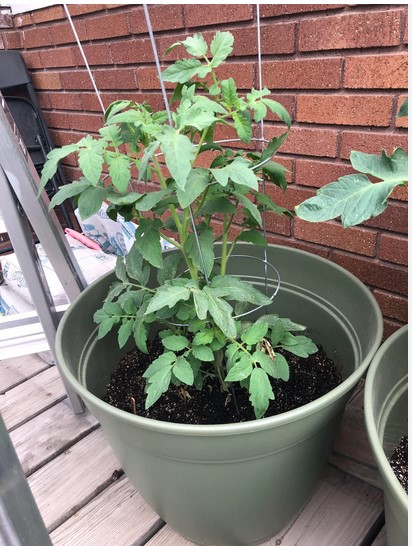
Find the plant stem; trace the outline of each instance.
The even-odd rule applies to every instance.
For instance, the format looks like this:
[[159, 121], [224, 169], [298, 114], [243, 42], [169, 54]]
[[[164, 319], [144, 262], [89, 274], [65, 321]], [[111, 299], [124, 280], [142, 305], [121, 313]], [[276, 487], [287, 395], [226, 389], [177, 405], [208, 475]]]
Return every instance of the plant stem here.
[[222, 364], [223, 360], [223, 353], [222, 349], [220, 349], [213, 354], [215, 354], [215, 358], [214, 365], [219, 382], [221, 386], [221, 390], [225, 392], [229, 392], [228, 386], [224, 380], [223, 368]]

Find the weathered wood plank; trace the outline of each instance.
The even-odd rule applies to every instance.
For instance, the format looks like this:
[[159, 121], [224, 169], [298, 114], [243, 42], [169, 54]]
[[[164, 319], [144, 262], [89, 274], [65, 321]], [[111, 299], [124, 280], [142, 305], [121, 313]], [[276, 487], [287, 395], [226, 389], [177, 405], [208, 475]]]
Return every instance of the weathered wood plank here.
[[372, 544], [372, 546], [387, 546], [386, 527], [384, 526]]
[[136, 546], [144, 543], [164, 524], [159, 517], [145, 502], [130, 483], [127, 478], [123, 477], [104, 491], [83, 508], [77, 512], [50, 535], [54, 546], [78, 546], [82, 544], [90, 546]]
[[50, 532], [60, 525], [90, 501], [113, 481], [113, 474], [119, 471], [120, 467], [106, 440], [100, 428], [87, 436], [79, 442], [47, 464], [29, 477], [28, 481], [46, 526]]
[[56, 403], [64, 399], [66, 395], [63, 384], [60, 378], [56, 367], [51, 367], [12, 389], [0, 396], [0, 410], [8, 430], [11, 431], [47, 409]]
[[24, 472], [29, 475], [74, 444], [98, 426], [97, 420], [87, 411], [82, 414], [74, 414], [67, 399], [65, 399], [13, 431], [10, 436], [17, 453]]
[[[323, 476], [310, 500], [302, 511], [297, 517], [287, 528], [262, 546], [312, 546], [359, 546], [378, 517], [382, 509], [382, 493], [378, 490], [349, 476], [338, 470], [328, 466], [327, 470]], [[181, 537], [168, 526], [164, 526], [145, 546], [191, 546], [193, 543]]]
[[42, 360], [36, 353], [31, 355], [25, 355], [20, 357], [0, 360], [0, 395], [4, 393], [8, 390], [27, 380], [29, 378], [50, 367], [47, 363]]

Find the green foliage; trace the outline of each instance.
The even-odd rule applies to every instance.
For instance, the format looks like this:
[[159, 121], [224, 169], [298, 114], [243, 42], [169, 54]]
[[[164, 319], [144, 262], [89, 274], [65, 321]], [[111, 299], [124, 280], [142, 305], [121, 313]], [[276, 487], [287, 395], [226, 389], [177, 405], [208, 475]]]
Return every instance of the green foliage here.
[[[163, 73], [164, 81], [176, 83], [172, 99], [171, 125], [166, 111], [154, 112], [147, 104], [121, 100], [111, 103], [105, 114], [105, 123], [97, 137], [87, 136], [77, 143], [50, 152], [42, 174], [42, 188], [54, 174], [61, 159], [75, 153], [83, 174], [81, 179], [61, 188], [52, 201], [51, 207], [61, 203], [67, 198], [76, 197], [81, 217], [85, 218], [96, 212], [104, 201], [109, 202], [108, 213], [112, 219], [119, 214], [128, 219], [135, 219], [138, 225], [133, 246], [125, 258], [118, 258], [115, 270], [116, 282], [111, 286], [103, 306], [94, 315], [99, 339], [114, 329], [120, 348], [133, 340], [141, 352], [148, 353], [148, 336], [162, 326], [159, 336], [164, 352], [146, 368], [146, 408], [151, 407], [172, 384], [184, 388], [191, 386], [201, 389], [213, 377], [225, 392], [233, 381], [247, 389], [257, 418], [262, 417], [274, 395], [271, 380], [289, 380], [286, 352], [307, 356], [317, 349], [306, 336], [292, 334], [305, 328], [275, 315], [265, 315], [252, 324], [243, 322], [236, 315], [237, 305], [258, 307], [272, 304], [271, 299], [249, 283], [226, 273], [226, 266], [239, 240], [263, 247], [268, 243], [259, 229], [262, 224], [261, 211], [265, 209], [280, 214], [291, 214], [258, 190], [262, 178], [286, 190], [285, 168], [271, 158], [284, 141], [290, 129], [290, 116], [281, 104], [271, 99], [269, 89], [252, 90], [244, 96], [240, 95], [234, 79], [219, 80], [216, 70], [233, 51], [233, 36], [228, 32], [217, 32], [210, 44], [198, 33], [172, 45], [169, 50], [182, 46], [190, 57], [171, 63]], [[286, 128], [284, 133], [272, 139], [262, 152], [225, 149], [214, 142], [215, 130], [221, 126], [232, 128], [244, 143], [251, 142], [254, 123], [264, 119], [270, 110]], [[196, 162], [199, 155], [211, 150], [215, 156], [208, 166], [199, 167]], [[167, 238], [176, 248], [173, 253], [161, 253], [161, 237]], [[214, 234], [212, 220], [215, 213], [220, 215], [222, 234]], [[146, 180], [158, 186], [154, 191], [138, 191]], [[215, 257], [215, 244], [221, 242], [222, 252], [218, 261]], [[231, 229], [235, 220], [238, 228], [233, 236]]]

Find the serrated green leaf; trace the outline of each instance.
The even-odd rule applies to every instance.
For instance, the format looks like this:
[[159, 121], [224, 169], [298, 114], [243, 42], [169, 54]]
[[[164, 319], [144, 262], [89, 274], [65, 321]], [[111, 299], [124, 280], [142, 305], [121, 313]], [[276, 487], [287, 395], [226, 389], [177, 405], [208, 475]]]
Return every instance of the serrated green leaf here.
[[364, 174], [355, 174], [342, 177], [336, 182], [331, 183], [318, 190], [317, 194], [294, 208], [298, 217], [304, 220], [312, 222], [322, 222], [341, 216], [343, 227], [350, 227], [361, 223], [382, 213], [387, 208], [387, 199], [397, 185], [402, 182], [385, 182], [371, 183]]
[[113, 317], [108, 317], [106, 314], [106, 318], [102, 319], [100, 323], [98, 333], [98, 339], [102, 339], [113, 327], [118, 321]]
[[392, 156], [388, 156], [384, 150], [381, 152], [381, 156], [352, 151], [350, 155], [350, 160], [354, 169], [364, 174], [368, 174], [386, 182], [401, 183], [408, 181], [408, 159], [407, 155], [403, 149], [398, 148], [394, 151]]
[[167, 349], [175, 352], [177, 351], [181, 351], [186, 348], [188, 347], [189, 343], [187, 338], [181, 335], [172, 335], [170, 336], [165, 337], [167, 338], [162, 339], [162, 343], [165, 347]]
[[285, 331], [304, 331], [308, 328], [306, 326], [296, 323], [287, 318], [281, 318], [275, 314], [270, 314], [268, 315], [263, 315], [258, 318], [256, 322], [267, 322], [271, 326], [275, 326], [278, 321], [280, 321]]
[[169, 351], [162, 354], [151, 363], [143, 374], [142, 377], [146, 379], [150, 379], [160, 371], [166, 369], [170, 369], [178, 357], [173, 353], [173, 352]]
[[171, 286], [165, 285], [157, 289], [157, 291], [151, 300], [145, 313], [147, 315], [165, 307], [171, 308], [179, 301], [186, 301], [190, 298], [191, 293], [189, 289], [183, 286]]
[[171, 368], [173, 366], [169, 365], [150, 377], [148, 386], [146, 390], [145, 410], [151, 407], [169, 387], [172, 374]]
[[79, 215], [83, 221], [99, 211], [107, 195], [108, 191], [106, 188], [100, 187], [96, 187], [90, 186], [81, 193], [78, 202], [78, 207]]
[[237, 361], [229, 371], [225, 379], [225, 381], [231, 382], [236, 381], [241, 381], [247, 378], [251, 375], [253, 368], [253, 360], [250, 354], [244, 353], [238, 362]]
[[44, 165], [41, 174], [41, 182], [38, 191], [38, 196], [47, 183], [55, 174], [57, 172], [58, 164], [60, 160], [77, 151], [79, 148], [78, 144], [70, 144], [60, 148], [56, 148], [50, 151], [47, 155], [47, 160]]
[[197, 168], [190, 171], [187, 181], [185, 189], [183, 190], [179, 188], [177, 190], [177, 196], [179, 203], [182, 208], [186, 208], [191, 204], [201, 195], [208, 185], [209, 181], [209, 174], [207, 169], [201, 168]]
[[168, 168], [178, 187], [183, 190], [185, 189], [187, 180], [192, 167], [192, 163], [195, 157], [195, 148], [188, 137], [179, 133], [174, 129], [170, 127], [163, 127], [163, 134], [159, 135], [160, 146], [162, 151], [164, 154], [166, 163]]
[[295, 339], [292, 340], [288, 332], [285, 333], [289, 335], [287, 338], [283, 337], [281, 341], [281, 344], [284, 349], [300, 357], [305, 358], [312, 354], [317, 353], [318, 349], [311, 339], [305, 336], [291, 336]]
[[249, 387], [249, 399], [254, 409], [254, 412], [257, 419], [262, 418], [269, 406], [269, 400], [274, 400], [274, 396], [270, 382], [267, 373], [261, 368], [255, 367], [251, 373]]
[[242, 232], [237, 238], [238, 241], [242, 241], [251, 243], [255, 245], [255, 246], [264, 247], [268, 246], [268, 244], [264, 236], [260, 231], [254, 229], [250, 229], [252, 230]]
[[121, 256], [117, 256], [116, 261], [115, 270], [115, 274], [117, 278], [121, 281], [125, 283], [129, 282], [129, 280], [126, 273], [126, 267], [124, 262], [124, 258]]
[[164, 257], [163, 262], [163, 268], [157, 271], [157, 278], [159, 285], [164, 284], [166, 280], [170, 280], [174, 278], [176, 274], [179, 264], [182, 259], [182, 255], [177, 252], [173, 252]]
[[231, 214], [236, 213], [236, 208], [234, 204], [228, 199], [228, 196], [218, 196], [207, 198], [206, 202], [202, 208], [202, 212], [205, 214], [209, 214], [222, 213]]
[[133, 124], [136, 126], [141, 125], [143, 121], [142, 117], [142, 113], [135, 109], [131, 109], [124, 112], [117, 113], [110, 117], [106, 122], [107, 125], [110, 125], [118, 123], [128, 123]]
[[253, 203], [246, 197], [237, 192], [234, 192], [234, 195], [250, 214], [255, 221], [260, 227], [262, 224], [262, 220], [261, 215], [257, 206]]
[[285, 108], [278, 102], [271, 99], [264, 98], [262, 101], [273, 113], [275, 113], [287, 126], [289, 130], [291, 126], [291, 119], [289, 114]]
[[135, 243], [134, 243], [146, 261], [156, 268], [161, 268], [163, 265], [159, 228], [163, 226], [162, 222], [158, 219], [153, 220], [149, 218], [142, 218], [135, 233]]
[[287, 132], [284, 133], [278, 137], [273, 137], [266, 147], [262, 153], [261, 157], [261, 161], [265, 161], [267, 159], [271, 158], [281, 146], [287, 137], [289, 133]]
[[106, 122], [111, 117], [116, 114], [120, 111], [128, 107], [132, 104], [131, 101], [127, 100], [119, 100], [111, 103], [107, 109], [104, 118]]
[[[216, 113], [227, 114], [227, 110], [219, 103], [214, 101], [203, 95], [195, 95], [192, 99], [193, 103], [197, 106], [205, 110]], [[209, 93], [211, 93], [211, 89], [215, 86], [211, 86], [209, 89]]]
[[208, 345], [212, 341], [214, 336], [213, 331], [209, 330], [205, 330], [205, 331], [198, 332], [195, 336], [192, 343], [194, 345]]
[[215, 123], [217, 119], [213, 112], [207, 111], [195, 105], [193, 105], [183, 113], [176, 116], [176, 128], [180, 130], [185, 127], [194, 127], [200, 131], [210, 126]]
[[146, 193], [140, 195], [139, 199], [134, 203], [134, 208], [137, 210], [142, 212], [151, 210], [160, 202], [164, 199], [165, 196], [169, 195], [170, 191], [168, 190], [162, 190], [158, 191], [154, 191]]
[[138, 183], [141, 180], [146, 178], [149, 165], [151, 159], [154, 155], [160, 144], [160, 141], [154, 141], [146, 148], [142, 157], [139, 163], [139, 168]]
[[234, 79], [230, 78], [221, 82], [222, 96], [223, 101], [228, 110], [237, 105], [239, 99], [238, 98], [237, 90]]
[[251, 114], [246, 110], [233, 113], [234, 127], [239, 137], [242, 141], [246, 143], [250, 143], [252, 135], [252, 131]]
[[215, 68], [221, 64], [228, 56], [232, 52], [234, 39], [233, 35], [229, 32], [225, 32], [217, 31], [212, 41], [210, 48], [213, 57], [211, 61], [211, 65]]
[[231, 370], [239, 356], [240, 352], [240, 349], [238, 344], [232, 343], [227, 346], [225, 351], [226, 363], [226, 368], [228, 372]]
[[196, 313], [199, 319], [201, 320], [205, 320], [207, 316], [208, 308], [208, 300], [205, 294], [201, 291], [197, 289], [198, 290], [193, 290], [193, 295]]
[[224, 297], [231, 300], [247, 302], [256, 305], [268, 305], [272, 303], [271, 299], [266, 296], [259, 290], [249, 283], [242, 281], [236, 277], [227, 275], [223, 276], [218, 276], [214, 277], [210, 285], [214, 295], [218, 297]]
[[193, 385], [194, 379], [194, 375], [193, 370], [190, 364], [186, 358], [182, 356], [179, 356], [176, 361], [172, 369], [174, 376], [180, 381], [185, 384], [189, 385]]
[[271, 342], [273, 346], [279, 345], [278, 344], [284, 336], [285, 334], [285, 329], [283, 325], [281, 320], [278, 319], [272, 327], [271, 338]]
[[277, 378], [281, 379], [285, 381], [288, 381], [290, 376], [289, 365], [287, 361], [284, 356], [278, 353], [275, 353], [275, 358], [274, 362], [276, 373]]
[[198, 232], [198, 243], [193, 233], [189, 234], [184, 249], [194, 264], [201, 272], [205, 274], [208, 279], [213, 269], [215, 257], [214, 252], [214, 236], [212, 228], [207, 228]]
[[124, 346], [132, 334], [133, 330], [134, 323], [134, 319], [129, 319], [131, 320], [126, 320], [120, 327], [118, 333], [118, 342], [119, 348], [125, 347]]
[[194, 346], [193, 349], [193, 353], [195, 357], [201, 361], [208, 362], [213, 362], [215, 359], [213, 352], [210, 348], [203, 345], [198, 345], [200, 346]]
[[225, 301], [220, 298], [215, 297], [207, 286], [203, 288], [203, 292], [207, 297], [208, 310], [215, 323], [226, 336], [230, 338], [235, 338], [237, 333], [236, 325], [232, 315], [233, 308]]
[[80, 148], [78, 158], [79, 166], [86, 178], [90, 181], [93, 186], [97, 185], [100, 179], [103, 163], [104, 162], [103, 155], [104, 150], [102, 146], [91, 138], [87, 141], [87, 137], [81, 140], [86, 143], [88, 147]]
[[268, 331], [268, 324], [263, 322], [259, 323], [255, 323], [242, 333], [241, 339], [245, 344], [250, 345], [254, 345], [259, 342], [263, 340], [266, 335]]
[[238, 157], [231, 163], [221, 168], [213, 168], [209, 170], [221, 186], [226, 186], [229, 178], [234, 182], [241, 185], [246, 186], [257, 191], [258, 189], [258, 180], [254, 172], [249, 168], [250, 164], [247, 160]]
[[279, 377], [275, 364], [271, 357], [267, 354], [262, 351], [256, 351], [252, 354], [254, 363], [259, 363], [263, 370], [270, 376], [276, 379], [280, 378]]
[[397, 115], [397, 117], [404, 117], [408, 116], [408, 99], [406, 99], [401, 106]]
[[147, 341], [148, 335], [147, 327], [145, 323], [141, 320], [135, 320], [133, 333], [135, 342], [139, 350], [148, 355]]
[[183, 41], [181, 43], [189, 54], [198, 57], [204, 57], [207, 53], [208, 47], [206, 42], [201, 33], [197, 33], [193, 36], [187, 38]]
[[146, 286], [150, 275], [150, 267], [145, 262], [141, 253], [135, 240], [131, 248], [126, 257], [126, 271], [129, 276], [133, 279], [137, 280], [141, 285]]
[[119, 126], [112, 125], [110, 126], [103, 127], [99, 130], [99, 134], [106, 140], [114, 146], [120, 146], [123, 142], [122, 134], [121, 130]]
[[288, 209], [284, 207], [282, 207], [273, 202], [269, 195], [258, 193], [256, 194], [256, 199], [259, 204], [264, 206], [268, 212], [269, 211], [276, 213], [274, 214], [282, 215], [284, 214], [293, 216], [292, 215]]
[[285, 191], [287, 188], [287, 181], [284, 173], [289, 171], [283, 166], [273, 161], [268, 161], [262, 168], [263, 173], [276, 185]]
[[182, 59], [169, 66], [162, 74], [164, 81], [175, 83], [185, 83], [195, 76], [203, 78], [212, 71], [211, 67], [201, 63], [198, 59]]
[[121, 306], [118, 303], [114, 302], [105, 302], [101, 310], [102, 311], [108, 315], [120, 316], [123, 314]]
[[67, 199], [79, 194], [91, 186], [90, 182], [87, 179], [83, 178], [79, 181], [75, 181], [69, 184], [64, 185], [60, 187], [58, 192], [54, 195], [51, 201], [49, 206], [49, 210], [62, 203]]
[[123, 154], [119, 154], [115, 156], [107, 155], [107, 162], [109, 166], [109, 173], [113, 184], [120, 193], [123, 194], [128, 190], [130, 179], [130, 165], [129, 158]]

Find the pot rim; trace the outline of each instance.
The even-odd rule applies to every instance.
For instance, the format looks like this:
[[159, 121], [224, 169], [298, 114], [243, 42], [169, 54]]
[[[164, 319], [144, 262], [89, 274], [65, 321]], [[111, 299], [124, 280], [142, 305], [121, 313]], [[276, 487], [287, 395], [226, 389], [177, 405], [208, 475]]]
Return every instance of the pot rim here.
[[[173, 423], [151, 419], [129, 413], [114, 407], [103, 401], [83, 386], [66, 364], [63, 353], [61, 349], [62, 345], [63, 330], [70, 319], [71, 309], [82, 298], [83, 294], [103, 279], [114, 274], [112, 270], [92, 283], [81, 293], [74, 300], [64, 314], [59, 324], [56, 335], [55, 350], [58, 365], [77, 393], [84, 399], [101, 410], [111, 412], [118, 420], [131, 424], [138, 424], [143, 428], [167, 434], [172, 434], [206, 436], [223, 436], [250, 433], [282, 426], [301, 418], [309, 416], [320, 411], [331, 403], [345, 394], [356, 385], [366, 371], [381, 342], [383, 331], [383, 318], [379, 305], [367, 287], [353, 274], [341, 266], [327, 259], [300, 249], [274, 244], [270, 247], [298, 254], [305, 254], [350, 277], [354, 283], [362, 290], [374, 310], [374, 314], [377, 319], [376, 337], [374, 343], [357, 368], [339, 385], [318, 399], [299, 407], [281, 414], [256, 420], [238, 423], [208, 425], [206, 424], [200, 425]], [[250, 243], [242, 243], [251, 246], [254, 246]]]
[[368, 438], [377, 464], [381, 474], [385, 476], [385, 484], [391, 491], [401, 504], [403, 509], [407, 512], [408, 508], [408, 495], [397, 478], [388, 460], [378, 435], [375, 418], [373, 414], [372, 405], [375, 379], [378, 372], [382, 355], [387, 351], [389, 347], [398, 342], [400, 338], [408, 334], [408, 323], [390, 336], [381, 346], [373, 358], [365, 381], [364, 404], [365, 421]]

